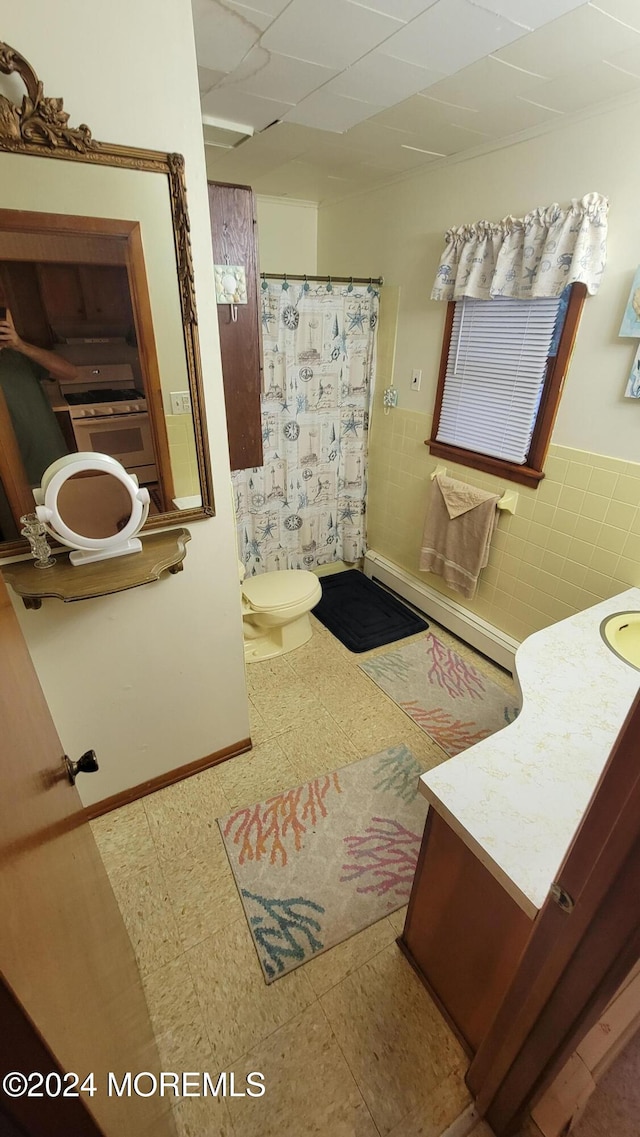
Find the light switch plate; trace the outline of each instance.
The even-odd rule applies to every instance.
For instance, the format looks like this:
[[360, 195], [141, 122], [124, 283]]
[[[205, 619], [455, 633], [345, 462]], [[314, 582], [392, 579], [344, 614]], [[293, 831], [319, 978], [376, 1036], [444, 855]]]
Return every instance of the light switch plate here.
[[182, 414], [190, 414], [192, 409], [191, 402], [190, 391], [185, 391], [171, 392], [170, 395], [172, 413], [177, 415]]
[[421, 386], [421, 380], [422, 374], [421, 369], [413, 369], [412, 373], [411, 382], [411, 390], [415, 391], [419, 391]]

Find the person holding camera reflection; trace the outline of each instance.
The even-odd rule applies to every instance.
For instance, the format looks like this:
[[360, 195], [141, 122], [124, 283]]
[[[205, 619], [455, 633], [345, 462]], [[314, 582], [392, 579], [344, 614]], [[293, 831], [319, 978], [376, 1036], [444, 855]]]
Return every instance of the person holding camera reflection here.
[[75, 366], [54, 352], [25, 342], [17, 333], [10, 311], [0, 306], [0, 387], [5, 399], [29, 484], [39, 486], [44, 472], [53, 461], [70, 452], [41, 382], [48, 377], [63, 380], [74, 379], [78, 373]]

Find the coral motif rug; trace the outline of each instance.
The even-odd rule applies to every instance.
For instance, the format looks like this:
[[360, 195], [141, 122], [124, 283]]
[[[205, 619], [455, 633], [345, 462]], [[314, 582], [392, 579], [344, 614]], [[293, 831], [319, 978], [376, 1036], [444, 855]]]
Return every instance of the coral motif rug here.
[[452, 757], [506, 726], [517, 717], [519, 710], [515, 689], [513, 695], [481, 674], [456, 651], [448, 647], [431, 632], [426, 637], [398, 649], [370, 659], [358, 666], [406, 713]]
[[408, 903], [428, 805], [417, 789], [421, 767], [406, 746], [400, 744], [256, 804], [240, 808], [218, 822], [267, 984]]

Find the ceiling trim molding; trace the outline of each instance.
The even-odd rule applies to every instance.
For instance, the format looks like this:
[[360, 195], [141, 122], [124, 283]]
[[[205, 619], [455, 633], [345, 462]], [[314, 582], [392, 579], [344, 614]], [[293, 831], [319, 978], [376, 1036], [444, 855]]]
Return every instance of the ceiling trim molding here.
[[256, 192], [255, 196], [257, 201], [269, 204], [276, 204], [280, 205], [285, 204], [307, 209], [318, 210], [321, 203], [311, 200], [294, 198], [283, 195], [275, 195], [261, 194]]

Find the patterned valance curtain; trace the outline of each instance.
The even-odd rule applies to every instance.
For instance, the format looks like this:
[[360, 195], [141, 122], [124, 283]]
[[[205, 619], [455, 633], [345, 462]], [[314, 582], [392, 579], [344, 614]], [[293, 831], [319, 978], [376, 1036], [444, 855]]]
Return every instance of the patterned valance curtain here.
[[575, 198], [567, 209], [555, 204], [532, 211], [523, 218], [508, 217], [497, 223], [483, 221], [449, 230], [431, 295], [432, 299], [449, 301], [465, 297], [486, 300], [497, 298], [527, 299], [559, 297], [569, 283], [584, 282], [590, 295], [597, 292], [606, 261], [606, 247], [608, 200], [600, 194], [592, 193], [579, 200]]

